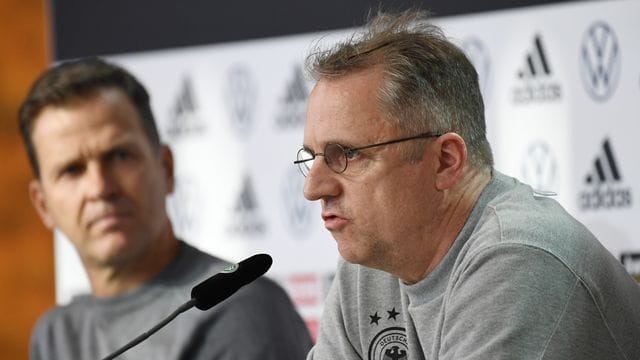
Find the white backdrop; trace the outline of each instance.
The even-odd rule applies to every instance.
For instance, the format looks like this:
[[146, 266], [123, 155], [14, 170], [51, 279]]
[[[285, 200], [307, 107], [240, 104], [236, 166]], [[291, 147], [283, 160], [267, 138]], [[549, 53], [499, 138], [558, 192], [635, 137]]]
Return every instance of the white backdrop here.
[[[133, 72], [149, 89], [162, 138], [175, 150], [177, 189], [168, 202], [177, 233], [191, 244], [234, 262], [257, 252], [268, 252], [275, 260], [268, 275], [282, 284], [289, 292], [313, 332], [316, 328], [324, 296], [330, 284], [338, 255], [330, 234], [322, 227], [318, 204], [306, 202], [302, 195], [303, 179], [292, 163], [302, 140], [306, 97], [313, 86], [303, 76], [303, 58], [317, 41], [328, 44], [350, 33], [350, 29], [324, 34], [308, 34], [253, 41], [114, 56], [109, 58]], [[640, 180], [640, 162], [635, 159], [640, 128], [640, 2], [632, 0], [564, 4], [435, 19], [448, 36], [463, 48], [479, 71], [485, 102], [489, 137], [499, 170], [526, 181], [538, 189], [557, 193], [556, 198], [592, 231], [635, 277], [640, 275], [640, 213], [636, 198]], [[57, 300], [65, 304], [74, 293], [86, 291], [88, 285], [76, 255], [62, 233], [55, 236]]]

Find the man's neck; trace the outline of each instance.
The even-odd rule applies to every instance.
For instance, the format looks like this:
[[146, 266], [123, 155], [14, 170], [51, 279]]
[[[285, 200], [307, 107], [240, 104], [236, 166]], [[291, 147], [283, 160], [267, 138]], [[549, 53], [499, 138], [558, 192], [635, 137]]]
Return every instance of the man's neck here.
[[179, 243], [172, 231], [170, 233], [159, 239], [146, 251], [137, 258], [119, 266], [105, 266], [99, 267], [93, 266], [85, 266], [91, 286], [93, 295], [97, 297], [112, 297], [137, 288], [157, 275], [162, 271], [174, 260], [177, 255]]
[[[443, 197], [442, 206], [433, 227], [429, 227], [429, 233], [424, 235], [423, 248], [413, 252], [418, 257], [413, 261], [408, 261], [407, 264], [416, 264], [399, 277], [407, 284], [413, 284], [425, 278], [440, 264], [451, 248], [455, 240], [466, 223], [481, 194], [491, 179], [491, 170], [481, 172], [477, 170], [469, 170], [461, 181]], [[431, 259], [428, 263], [424, 264], [424, 259]], [[434, 248], [434, 243], [438, 245]]]

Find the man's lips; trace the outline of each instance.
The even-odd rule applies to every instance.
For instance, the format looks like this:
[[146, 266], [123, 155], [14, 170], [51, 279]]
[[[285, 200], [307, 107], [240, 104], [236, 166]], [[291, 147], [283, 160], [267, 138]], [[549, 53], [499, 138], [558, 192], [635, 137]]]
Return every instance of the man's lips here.
[[331, 212], [322, 213], [322, 218], [324, 222], [326, 228], [330, 231], [336, 231], [340, 230], [346, 226], [349, 221], [346, 217]]
[[113, 213], [108, 213], [97, 216], [91, 219], [88, 224], [90, 228], [98, 228], [107, 229], [120, 224], [129, 218], [129, 214], [125, 212], [111, 212]]

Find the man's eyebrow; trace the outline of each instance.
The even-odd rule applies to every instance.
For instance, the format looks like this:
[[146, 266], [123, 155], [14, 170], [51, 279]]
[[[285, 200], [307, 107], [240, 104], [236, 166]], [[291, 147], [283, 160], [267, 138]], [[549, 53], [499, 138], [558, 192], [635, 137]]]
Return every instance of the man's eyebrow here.
[[[320, 148], [323, 149], [326, 145], [330, 143], [339, 145], [346, 149], [346, 148], [350, 148], [355, 147], [351, 141], [340, 140], [336, 139], [331, 139], [324, 142], [322, 142]], [[302, 148], [309, 150], [311, 150], [311, 148], [309, 145], [302, 143]]]

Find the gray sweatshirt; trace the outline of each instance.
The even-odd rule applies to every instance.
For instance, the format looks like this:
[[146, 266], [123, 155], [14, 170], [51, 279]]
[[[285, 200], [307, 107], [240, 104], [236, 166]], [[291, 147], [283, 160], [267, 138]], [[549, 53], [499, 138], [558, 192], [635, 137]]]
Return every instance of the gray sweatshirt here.
[[565, 212], [554, 199], [536, 196], [530, 187], [494, 171], [493, 178], [480, 197], [469, 218], [447, 255], [431, 274], [416, 284], [406, 285], [396, 278], [384, 272], [340, 261], [335, 279], [327, 298], [317, 343], [308, 356], [308, 360], [361, 359], [376, 360], [427, 359], [431, 360], [500, 359], [581, 359], [640, 360], [640, 287], [621, 265], [586, 228]]
[[[209, 310], [203, 312], [194, 308], [182, 314], [145, 341], [121, 355], [118, 359], [155, 360], [197, 360], [270, 359], [274, 360], [303, 358], [311, 346], [310, 336], [304, 323], [297, 313], [284, 290], [267, 278], [262, 278], [242, 288], [226, 300]], [[32, 335], [31, 360], [95, 360], [103, 358], [154, 326], [190, 298], [190, 289], [201, 281], [225, 268], [228, 264], [182, 242], [178, 256], [163, 272], [150, 282], [126, 294], [106, 299], [87, 295], [78, 297], [68, 305], [56, 308], [45, 314], [39, 321]]]

